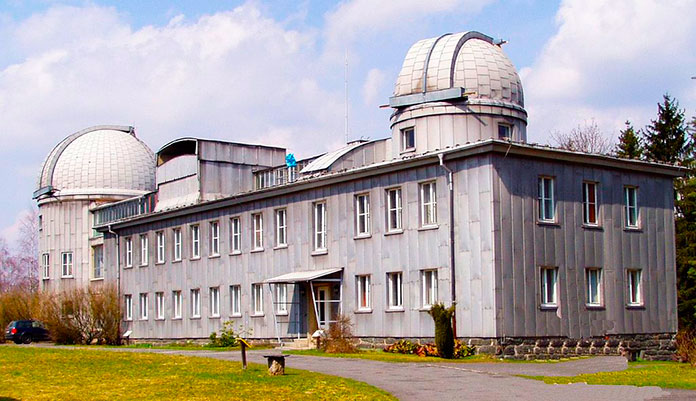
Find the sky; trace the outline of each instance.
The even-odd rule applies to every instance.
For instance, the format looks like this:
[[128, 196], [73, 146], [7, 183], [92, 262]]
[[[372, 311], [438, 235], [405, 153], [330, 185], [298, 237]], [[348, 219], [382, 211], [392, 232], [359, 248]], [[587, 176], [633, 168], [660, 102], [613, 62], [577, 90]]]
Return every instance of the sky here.
[[349, 139], [388, 137], [390, 110], [378, 107], [387, 103], [407, 49], [416, 41], [450, 32], [475, 30], [508, 42], [502, 47], [521, 75], [529, 117], [528, 142], [551, 143], [552, 132], [564, 132], [595, 121], [604, 135], [613, 141], [628, 119], [638, 128], [650, 123], [664, 92], [675, 97], [690, 119], [696, 111], [696, 55], [696, 0], [506, 0], [456, 0], [234, 1], [102, 1], [0, 0], [0, 181], [5, 189], [0, 212], [0, 236], [12, 243], [17, 237], [20, 217], [35, 203], [30, 199], [44, 158], [61, 139], [88, 126], [106, 124], [131, 125], [154, 152], [174, 138], [189, 136], [282, 146], [301, 158], [340, 147], [345, 141], [345, 111], [347, 106]]

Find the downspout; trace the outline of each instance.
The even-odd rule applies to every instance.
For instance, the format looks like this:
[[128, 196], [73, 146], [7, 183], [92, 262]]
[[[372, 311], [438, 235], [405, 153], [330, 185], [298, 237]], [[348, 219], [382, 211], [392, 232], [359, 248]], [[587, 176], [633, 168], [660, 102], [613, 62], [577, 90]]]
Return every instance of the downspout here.
[[117, 233], [112, 230], [112, 226], [108, 224], [108, 232], [114, 235], [116, 239], [117, 250], [116, 259], [117, 284], [117, 298], [120, 306], [121, 304], [121, 288], [120, 269], [121, 271], [120, 262], [120, 237]]
[[455, 224], [454, 201], [453, 176], [453, 172], [444, 162], [444, 157], [443, 153], [439, 153], [438, 156], [439, 160], [439, 164], [447, 173], [447, 177], [449, 196], [449, 212], [450, 244], [450, 270], [451, 292], [451, 303], [455, 308], [452, 318], [453, 335], [456, 340], [457, 336], [456, 313], [456, 284], [455, 263]]

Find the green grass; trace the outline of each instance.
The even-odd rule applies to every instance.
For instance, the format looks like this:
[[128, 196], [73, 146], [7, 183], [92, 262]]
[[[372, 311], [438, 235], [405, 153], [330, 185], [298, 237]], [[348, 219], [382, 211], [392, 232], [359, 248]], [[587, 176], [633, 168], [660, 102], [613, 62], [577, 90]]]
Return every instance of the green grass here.
[[384, 352], [380, 350], [362, 350], [356, 353], [338, 353], [334, 354], [328, 353], [318, 350], [289, 350], [282, 353], [287, 354], [328, 357], [343, 358], [352, 358], [372, 360], [387, 362], [410, 362], [431, 363], [450, 362], [461, 363], [484, 362], [499, 362], [500, 360], [488, 355], [475, 355], [460, 359], [445, 359], [437, 357], [422, 357], [411, 354], [400, 354]]
[[614, 385], [655, 386], [666, 388], [676, 388], [696, 390], [696, 368], [689, 365], [675, 362], [655, 362], [640, 361], [629, 363], [629, 368], [623, 371], [613, 372], [604, 372], [567, 377], [553, 376], [521, 376], [527, 378], [541, 380], [548, 384], [565, 384], [579, 382], [585, 382], [589, 384]]
[[[240, 346], [226, 347], [219, 347], [211, 346], [207, 344], [187, 343], [154, 344], [148, 343], [138, 343], [140, 344], [120, 345], [66, 345], [69, 347], [100, 348], [125, 348], [148, 349], [180, 350], [187, 351], [236, 351], [240, 350]], [[274, 348], [269, 345], [258, 345], [247, 349], [256, 350]]]
[[51, 400], [103, 400], [126, 399], [152, 400], [167, 399], [205, 400], [214, 399], [394, 399], [388, 393], [361, 382], [294, 369], [286, 369], [286, 376], [269, 377], [265, 365], [250, 364], [246, 371], [242, 370], [240, 363], [207, 358], [143, 353], [115, 352], [97, 349], [54, 349], [14, 346], [0, 346], [0, 398]]

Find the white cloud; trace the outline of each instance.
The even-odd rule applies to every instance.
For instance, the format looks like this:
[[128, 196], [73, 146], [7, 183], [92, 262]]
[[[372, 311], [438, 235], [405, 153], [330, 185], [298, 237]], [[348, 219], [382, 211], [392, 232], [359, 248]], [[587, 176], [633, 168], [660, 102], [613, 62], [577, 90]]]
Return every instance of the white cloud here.
[[377, 68], [373, 68], [368, 71], [362, 90], [363, 98], [365, 105], [373, 106], [377, 104], [379, 97], [386, 82], [386, 76], [384, 72]]
[[599, 0], [595, 1], [565, 0], [556, 15], [558, 30], [549, 41], [533, 65], [520, 71], [525, 88], [526, 103], [530, 116], [529, 136], [531, 141], [544, 142], [552, 130], [567, 130], [593, 117], [605, 134], [613, 136], [622, 128], [625, 120], [630, 119], [639, 126], [647, 123], [655, 114], [655, 103], [661, 100], [661, 96], [666, 90], [683, 102], [681, 106], [694, 105], [694, 99], [688, 92], [688, 72], [696, 63], [696, 46], [693, 41], [696, 30], [692, 21], [696, 0], [661, 1], [651, 0]]

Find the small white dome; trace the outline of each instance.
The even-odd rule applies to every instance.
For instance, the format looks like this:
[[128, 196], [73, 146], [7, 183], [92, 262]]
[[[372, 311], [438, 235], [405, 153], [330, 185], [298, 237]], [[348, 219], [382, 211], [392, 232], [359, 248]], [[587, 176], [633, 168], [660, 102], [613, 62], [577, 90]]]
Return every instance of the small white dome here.
[[39, 180], [38, 190], [48, 188], [57, 195], [93, 194], [114, 195], [133, 195], [154, 190], [155, 186], [155, 157], [149, 147], [137, 138], [132, 127], [110, 126], [98, 126], [86, 129], [71, 135], [58, 144], [50, 153], [43, 164]]
[[519, 76], [514, 66], [504, 53], [499, 45], [494, 44], [492, 38], [477, 32], [464, 32], [455, 34], [447, 34], [440, 37], [421, 40], [414, 44], [409, 50], [406, 56], [395, 86], [394, 97], [460, 87], [464, 88], [466, 92], [471, 92], [469, 99], [491, 100], [497, 102], [510, 103], [524, 108], [523, 90]]

